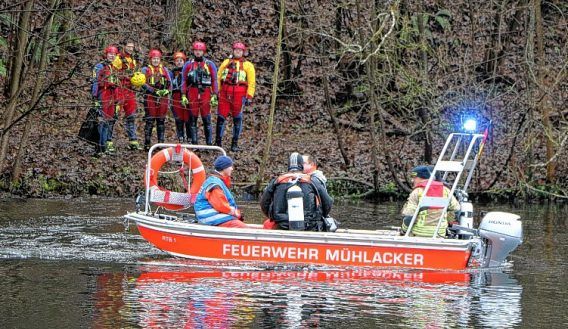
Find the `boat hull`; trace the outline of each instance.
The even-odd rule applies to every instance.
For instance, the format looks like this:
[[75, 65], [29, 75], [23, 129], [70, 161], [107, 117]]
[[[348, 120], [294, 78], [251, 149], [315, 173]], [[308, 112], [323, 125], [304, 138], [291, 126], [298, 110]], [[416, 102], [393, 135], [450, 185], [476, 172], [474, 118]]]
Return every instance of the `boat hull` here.
[[222, 260], [286, 264], [311, 264], [333, 266], [357, 266], [374, 267], [461, 270], [466, 268], [471, 254], [471, 241], [405, 237], [389, 235], [358, 233], [305, 232], [225, 228], [167, 220], [136, 213], [126, 215], [128, 219], [135, 221], [142, 236], [156, 247], [173, 255], [193, 259]]

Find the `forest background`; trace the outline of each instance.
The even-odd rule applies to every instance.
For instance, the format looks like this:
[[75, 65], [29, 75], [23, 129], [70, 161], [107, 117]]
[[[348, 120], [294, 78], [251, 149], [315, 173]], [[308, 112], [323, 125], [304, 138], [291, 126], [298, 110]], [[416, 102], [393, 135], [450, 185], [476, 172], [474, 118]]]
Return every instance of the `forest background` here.
[[[94, 147], [76, 136], [93, 101], [89, 93], [92, 67], [101, 60], [103, 47], [134, 38], [144, 58], [150, 48], [161, 48], [170, 67], [173, 51], [189, 52], [192, 41], [201, 40], [208, 44], [208, 56], [218, 64], [229, 55], [232, 42], [242, 40], [249, 47], [247, 59], [255, 64], [257, 75], [257, 92], [252, 105], [245, 112], [241, 151], [235, 154], [235, 183], [250, 192], [260, 188], [271, 177], [286, 170], [287, 156], [294, 151], [316, 155], [335, 195], [397, 198], [409, 191], [408, 171], [417, 164], [434, 163], [448, 134], [457, 130], [465, 117], [474, 116], [482, 123], [492, 122], [489, 138], [471, 188], [476, 194], [496, 198], [543, 200], [566, 200], [568, 196], [568, 122], [566, 65], [567, 53], [567, 2], [561, 0], [425, 1], [317, 0], [239, 1], [141, 0], [23, 0], [0, 4], [0, 189], [10, 194], [34, 197], [99, 195], [104, 196], [133, 196], [141, 190], [146, 154], [142, 151], [128, 151], [122, 118], [114, 129], [118, 154], [93, 157]], [[170, 114], [167, 124], [168, 140], [175, 141], [174, 124]], [[142, 137], [143, 107], [139, 97], [138, 135]], [[201, 155], [206, 166], [211, 165], [213, 154]]]

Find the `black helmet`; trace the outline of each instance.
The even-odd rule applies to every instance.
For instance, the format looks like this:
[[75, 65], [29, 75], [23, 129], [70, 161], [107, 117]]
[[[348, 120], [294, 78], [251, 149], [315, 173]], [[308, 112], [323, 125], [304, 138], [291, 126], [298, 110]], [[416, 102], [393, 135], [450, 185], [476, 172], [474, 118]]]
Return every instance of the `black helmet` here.
[[303, 159], [302, 155], [297, 152], [293, 152], [290, 156], [289, 158], [288, 169], [290, 171], [296, 170], [301, 171], [303, 170]]

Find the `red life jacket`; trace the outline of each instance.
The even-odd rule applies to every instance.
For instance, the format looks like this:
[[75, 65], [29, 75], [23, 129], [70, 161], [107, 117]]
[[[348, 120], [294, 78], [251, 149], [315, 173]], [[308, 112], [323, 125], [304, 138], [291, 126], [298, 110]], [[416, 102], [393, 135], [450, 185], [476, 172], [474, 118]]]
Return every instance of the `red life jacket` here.
[[146, 73], [146, 77], [147, 81], [148, 84], [153, 87], [157, 86], [161, 88], [167, 88], [168, 86], [166, 76], [167, 73], [164, 69], [162, 64], [161, 64], [157, 67], [152, 66], [154, 65], [148, 65], [148, 69]]
[[[426, 194], [427, 196], [432, 197], [444, 197], [444, 185], [442, 182], [436, 181], [432, 181], [432, 182]], [[425, 180], [415, 185], [415, 188], [421, 188], [425, 189], [426, 186], [428, 181], [426, 180]], [[430, 207], [428, 208], [435, 209], [442, 209], [442, 207]]]
[[310, 176], [302, 173], [287, 173], [278, 177], [276, 181], [278, 184], [287, 183], [297, 180], [298, 182], [311, 183], [311, 179]]
[[201, 61], [198, 61], [194, 59], [192, 60], [191, 61], [190, 71], [194, 71], [198, 69], [199, 68], [201, 68], [209, 74], [210, 74], [209, 64], [208, 66], [207, 63], [207, 62], [204, 57]]
[[[282, 184], [291, 183], [295, 181], [310, 184], [312, 184], [311, 180], [311, 176], [301, 173], [287, 173], [278, 177], [276, 181], [277, 184]], [[319, 195], [318, 196], [316, 192], [316, 205], [319, 207], [321, 203]], [[314, 189], [315, 191], [315, 186]]]
[[119, 80], [113, 68], [112, 64], [105, 64], [105, 66], [103, 67], [99, 73], [99, 75], [98, 79], [99, 79], [98, 83], [101, 90], [112, 89], [116, 87], [119, 82]]
[[226, 84], [235, 85], [247, 85], [246, 74], [244, 70], [244, 58], [238, 59], [231, 59], [229, 63], [226, 67], [221, 73], [221, 79], [222, 83]]

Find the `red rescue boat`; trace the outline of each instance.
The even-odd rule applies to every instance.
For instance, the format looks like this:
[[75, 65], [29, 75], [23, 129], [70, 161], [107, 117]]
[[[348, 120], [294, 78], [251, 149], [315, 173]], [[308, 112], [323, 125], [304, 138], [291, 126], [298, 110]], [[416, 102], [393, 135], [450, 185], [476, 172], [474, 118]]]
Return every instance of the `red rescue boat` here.
[[185, 222], [164, 216], [151, 216], [144, 214], [130, 213], [127, 218], [135, 222], [141, 235], [156, 247], [173, 255], [195, 259], [216, 260], [233, 260], [283, 264], [288, 263], [345, 266], [399, 267], [433, 269], [465, 269], [471, 256], [473, 240], [436, 239], [398, 236], [397, 231], [374, 231], [340, 230], [340, 232], [315, 232], [293, 231], [263, 230], [261, 226], [256, 229], [246, 229], [226, 228]]
[[[352, 266], [449, 270], [462, 270], [468, 268], [501, 266], [505, 259], [522, 241], [522, 228], [519, 216], [502, 212], [491, 212], [485, 215], [477, 229], [472, 228], [471, 204], [462, 198], [462, 208], [469, 210], [462, 215], [464, 225], [456, 225], [454, 238], [401, 236], [397, 230], [362, 230], [340, 229], [334, 232], [321, 232], [265, 230], [259, 225], [247, 229], [219, 227], [193, 223], [189, 214], [160, 214], [160, 208], [152, 212], [151, 207], [152, 198], [147, 183], [145, 210], [127, 214], [126, 218], [136, 223], [142, 236], [158, 248], [175, 256], [205, 260], [222, 260], [284, 264], [311, 264], [331, 266]], [[463, 171], [468, 171], [466, 189], [477, 158], [468, 159], [473, 144], [485, 135], [451, 134], [431, 176], [438, 172], [458, 172], [457, 181]], [[450, 160], [443, 158], [449, 142], [456, 137], [469, 139], [468, 154], [460, 161], [454, 160], [455, 151]], [[425, 197], [420, 207], [436, 206], [445, 210], [443, 201]], [[221, 148], [209, 146], [183, 145], [183, 148], [217, 149], [224, 153]], [[158, 144], [151, 147], [150, 154], [155, 147], [174, 147], [179, 151], [179, 144]], [[460, 195], [466, 195], [464, 189], [459, 191]], [[454, 183], [452, 194], [459, 184]], [[149, 155], [148, 169], [152, 160]], [[186, 197], [191, 199], [191, 192]], [[413, 217], [409, 230], [414, 222]]]

